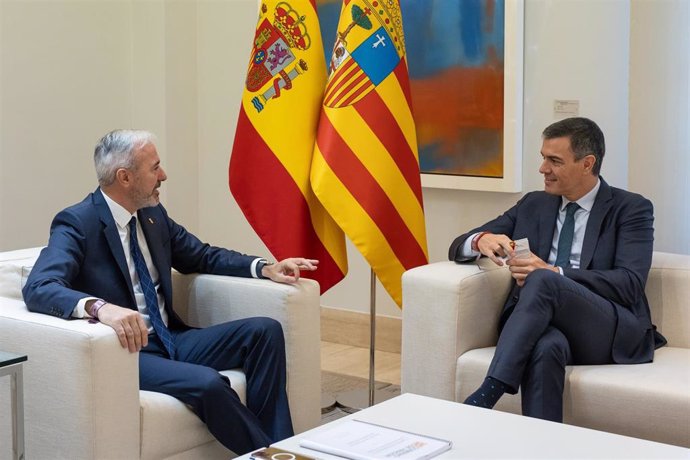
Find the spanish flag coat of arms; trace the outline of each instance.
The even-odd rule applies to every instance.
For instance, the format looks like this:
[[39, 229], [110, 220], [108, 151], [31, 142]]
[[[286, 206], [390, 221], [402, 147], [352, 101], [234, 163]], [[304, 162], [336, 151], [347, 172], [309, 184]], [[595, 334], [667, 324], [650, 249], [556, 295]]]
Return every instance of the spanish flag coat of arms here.
[[278, 1], [264, 0], [260, 9], [230, 164], [229, 181], [232, 193], [249, 222], [276, 259], [298, 256], [319, 259], [320, 263], [317, 271], [304, 274], [317, 280], [323, 293], [343, 278], [348, 270], [343, 233], [313, 193], [309, 179], [316, 133], [326, 77], [325, 58], [314, 0], [298, 0]]

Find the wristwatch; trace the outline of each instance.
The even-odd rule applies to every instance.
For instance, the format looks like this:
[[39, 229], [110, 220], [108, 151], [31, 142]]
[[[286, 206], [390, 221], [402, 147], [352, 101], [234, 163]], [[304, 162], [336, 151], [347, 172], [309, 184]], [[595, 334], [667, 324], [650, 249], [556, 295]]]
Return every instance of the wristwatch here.
[[270, 262], [264, 259], [262, 259], [257, 263], [256, 268], [257, 277], [261, 279], [269, 279], [269, 278], [263, 275], [262, 272], [263, 268], [268, 265], [273, 265], [274, 263], [275, 262]]
[[97, 299], [91, 306], [91, 311], [90, 316], [94, 317], [94, 318], [98, 319], [98, 312], [102, 306], [103, 307], [107, 302], [106, 301], [102, 299]]

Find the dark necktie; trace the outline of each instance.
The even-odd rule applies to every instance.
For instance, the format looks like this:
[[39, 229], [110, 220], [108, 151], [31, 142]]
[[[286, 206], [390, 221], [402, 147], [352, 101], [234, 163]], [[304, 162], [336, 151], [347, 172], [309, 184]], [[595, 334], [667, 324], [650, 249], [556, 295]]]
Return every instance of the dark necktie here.
[[574, 215], [579, 206], [576, 202], [571, 202], [566, 205], [566, 216], [562, 227], [560, 233], [558, 244], [555, 266], [562, 267], [570, 267], [570, 257], [574, 234]]
[[144, 258], [139, 247], [136, 228], [136, 217], [132, 217], [129, 223], [130, 241], [130, 252], [134, 262], [144, 296], [151, 323], [156, 333], [163, 343], [170, 356], [174, 358], [174, 345], [172, 339], [171, 333], [164, 323], [160, 313], [156, 291]]

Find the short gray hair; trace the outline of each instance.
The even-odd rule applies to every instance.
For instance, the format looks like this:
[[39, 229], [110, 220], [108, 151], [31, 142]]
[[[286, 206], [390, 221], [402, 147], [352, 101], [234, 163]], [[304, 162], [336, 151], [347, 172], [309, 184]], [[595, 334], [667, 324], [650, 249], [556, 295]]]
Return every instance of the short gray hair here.
[[110, 186], [115, 180], [115, 176], [118, 169], [122, 168], [131, 169], [134, 165], [134, 155], [135, 151], [147, 144], [155, 141], [155, 137], [151, 132], [140, 130], [114, 130], [102, 137], [96, 145], [94, 153], [94, 163], [98, 181], [100, 186]]

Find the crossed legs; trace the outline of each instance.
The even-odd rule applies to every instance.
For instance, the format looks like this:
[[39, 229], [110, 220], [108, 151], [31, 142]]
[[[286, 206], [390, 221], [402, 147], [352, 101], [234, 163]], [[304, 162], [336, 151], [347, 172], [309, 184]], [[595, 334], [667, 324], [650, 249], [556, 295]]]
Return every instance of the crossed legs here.
[[[501, 391], [514, 394], [521, 385], [522, 391], [523, 414], [554, 421], [562, 421], [562, 398], [566, 364], [604, 364], [612, 362], [611, 352], [617, 321], [615, 310], [611, 302], [564, 276], [548, 270], [537, 270], [528, 276], [517, 303], [500, 334], [495, 353], [487, 374], [487, 381], [464, 402], [470, 404], [480, 401], [484, 390], [497, 382], [502, 386]], [[500, 394], [488, 404], [475, 404], [492, 408]]]

